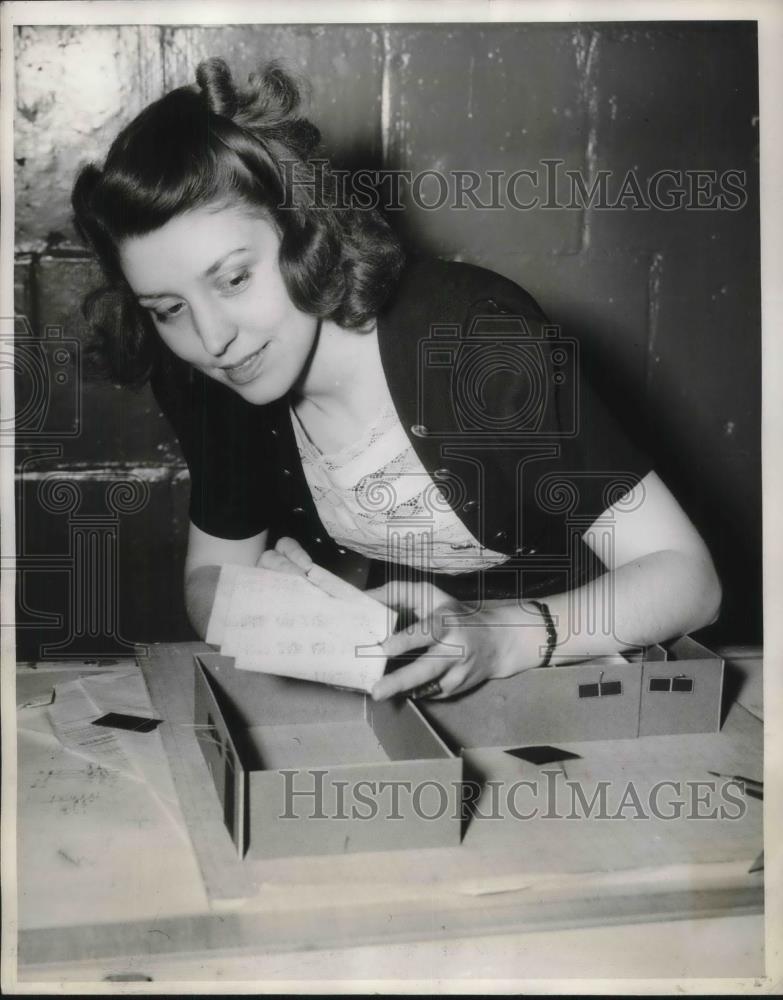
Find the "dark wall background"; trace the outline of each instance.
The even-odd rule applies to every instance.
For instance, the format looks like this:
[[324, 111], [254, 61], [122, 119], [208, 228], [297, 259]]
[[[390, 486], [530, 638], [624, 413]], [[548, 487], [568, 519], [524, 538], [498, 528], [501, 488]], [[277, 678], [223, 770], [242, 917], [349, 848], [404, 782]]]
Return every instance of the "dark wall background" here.
[[181, 576], [187, 524], [188, 477], [174, 439], [149, 394], [85, 383], [79, 365], [83, 328], [77, 306], [97, 275], [69, 222], [69, 191], [79, 163], [101, 159], [115, 132], [162, 91], [189, 81], [200, 58], [223, 55], [239, 75], [279, 57], [313, 82], [311, 113], [339, 164], [424, 171], [536, 169], [544, 158], [558, 158], [589, 180], [601, 169], [647, 178], [657, 170], [746, 170], [748, 201], [741, 211], [636, 210], [424, 211], [409, 203], [393, 220], [411, 248], [487, 266], [514, 279], [533, 293], [565, 333], [579, 336], [592, 374], [651, 453], [659, 469], [708, 540], [725, 584], [722, 618], [702, 635], [707, 642], [761, 641], [760, 337], [757, 60], [755, 23], [626, 24], [163, 27], [32, 27], [16, 34], [16, 263], [18, 458], [19, 656], [110, 655], [133, 641], [169, 640], [190, 635], [181, 604]]

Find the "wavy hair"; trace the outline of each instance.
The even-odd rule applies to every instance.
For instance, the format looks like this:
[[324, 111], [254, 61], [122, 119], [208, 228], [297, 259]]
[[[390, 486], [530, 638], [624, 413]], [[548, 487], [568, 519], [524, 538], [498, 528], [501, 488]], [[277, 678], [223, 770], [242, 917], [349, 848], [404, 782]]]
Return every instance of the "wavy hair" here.
[[175, 89], [144, 109], [114, 140], [102, 169], [91, 163], [80, 170], [72, 190], [72, 202], [77, 230], [98, 258], [107, 284], [86, 297], [82, 311], [95, 334], [89, 352], [94, 367], [118, 383], [141, 385], [148, 379], [161, 355], [162, 343], [146, 310], [138, 305], [123, 275], [118, 253], [123, 240], [152, 232], [183, 212], [200, 207], [242, 203], [268, 217], [280, 234], [279, 267], [292, 302], [299, 310], [359, 331], [367, 328], [395, 285], [403, 264], [403, 252], [389, 226], [377, 211], [330, 205], [335, 180], [320, 148], [320, 132], [310, 121], [298, 114], [301, 87], [277, 63], [250, 77], [246, 88], [238, 88], [225, 61], [213, 57], [197, 66], [196, 84]]

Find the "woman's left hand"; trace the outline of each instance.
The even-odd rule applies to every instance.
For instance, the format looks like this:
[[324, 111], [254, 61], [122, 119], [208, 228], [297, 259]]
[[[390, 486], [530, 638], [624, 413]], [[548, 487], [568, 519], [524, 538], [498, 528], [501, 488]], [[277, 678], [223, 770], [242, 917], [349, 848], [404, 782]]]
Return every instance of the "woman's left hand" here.
[[288, 537], [280, 537], [273, 549], [266, 549], [255, 564], [260, 567], [290, 574], [305, 576], [313, 564], [313, 560], [306, 551], [295, 539]]
[[421, 650], [420, 655], [412, 662], [384, 676], [373, 686], [372, 695], [375, 701], [404, 693], [414, 697], [445, 698], [465, 691], [491, 678], [507, 677], [539, 663], [540, 624], [533, 617], [531, 627], [509, 626], [494, 609], [470, 609], [430, 583], [391, 583], [367, 594], [399, 611], [415, 614], [416, 620], [411, 626], [390, 636], [381, 647], [390, 658]]

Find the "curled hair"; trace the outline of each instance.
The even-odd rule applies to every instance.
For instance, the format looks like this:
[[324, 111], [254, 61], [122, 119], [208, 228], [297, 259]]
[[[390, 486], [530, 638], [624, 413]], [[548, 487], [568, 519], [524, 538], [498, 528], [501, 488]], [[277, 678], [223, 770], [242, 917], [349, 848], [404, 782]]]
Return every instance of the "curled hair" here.
[[143, 384], [161, 356], [161, 344], [148, 313], [138, 305], [123, 275], [118, 253], [123, 240], [151, 233], [181, 213], [204, 206], [242, 203], [268, 217], [280, 235], [279, 267], [292, 303], [301, 311], [351, 329], [364, 330], [379, 311], [395, 283], [403, 264], [402, 248], [378, 211], [334, 206], [334, 177], [320, 151], [319, 129], [299, 114], [300, 89], [290, 75], [274, 63], [250, 78], [245, 88], [237, 87], [224, 60], [212, 58], [198, 65], [195, 85], [177, 88], [145, 108], [114, 140], [102, 169], [91, 163], [79, 172], [71, 195], [77, 230], [99, 259], [107, 284], [84, 300], [84, 312], [95, 334], [92, 356], [106, 375], [123, 384]]

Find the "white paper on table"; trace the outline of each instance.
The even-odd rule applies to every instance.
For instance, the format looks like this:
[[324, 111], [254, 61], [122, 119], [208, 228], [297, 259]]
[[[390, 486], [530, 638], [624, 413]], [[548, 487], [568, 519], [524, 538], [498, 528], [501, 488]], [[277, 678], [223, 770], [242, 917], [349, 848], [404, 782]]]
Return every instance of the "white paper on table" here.
[[[184, 822], [179, 809], [177, 795], [168, 766], [160, 766], [165, 760], [165, 752], [158, 729], [148, 732], [114, 731], [136, 773], [143, 776], [151, 790], [158, 798], [176, 824], [184, 829]], [[143, 676], [138, 669], [132, 671], [110, 675], [93, 675], [82, 679], [83, 686], [100, 711], [101, 715], [114, 712], [148, 718], [155, 717]]]
[[105, 713], [88, 695], [80, 679], [55, 685], [55, 700], [47, 712], [57, 738], [66, 748], [103, 766], [116, 769], [140, 781], [140, 776], [126, 752], [119, 735], [111, 729], [93, 726], [93, 722]]
[[212, 636], [222, 634], [221, 653], [235, 658], [237, 668], [277, 674], [369, 691], [385, 670], [386, 658], [379, 645], [394, 627], [396, 614], [344, 581], [335, 582], [331, 575], [316, 567], [314, 576], [340, 596], [333, 596], [306, 577], [259, 568], [241, 567], [220, 580], [219, 587], [233, 588], [227, 602], [224, 594], [220, 596], [219, 613], [226, 615], [223, 624], [217, 621], [212, 628]]
[[93, 725], [94, 720], [110, 712], [116, 712], [152, 718], [154, 714], [143, 677], [138, 670], [119, 672], [115, 670], [102, 674], [93, 674], [54, 686], [54, 700], [47, 709], [28, 710], [18, 724], [34, 739], [53, 739], [68, 750], [91, 762], [120, 773], [136, 782], [145, 783], [182, 834], [187, 835], [159, 733], [155, 731], [146, 733], [115, 730]]
[[[18, 733], [18, 821], [25, 834], [18, 839], [17, 866], [23, 891], [19, 893], [19, 924], [26, 928], [73, 928], [75, 913], [83, 923], [106, 925], [146, 919], [151, 927], [167, 916], [204, 912], [208, 904], [182, 816], [173, 826], [171, 814], [150, 791], [150, 786], [112, 768], [96, 765], [92, 759], [67, 749], [56, 736], [47, 719], [48, 709], [31, 709], [21, 715], [40, 715], [39, 730], [20, 726]], [[144, 864], [127, 864], [131, 857], [143, 857]], [[161, 753], [163, 769], [167, 770], [166, 757]], [[53, 863], [42, 863], [42, 858], [51, 858]]]

